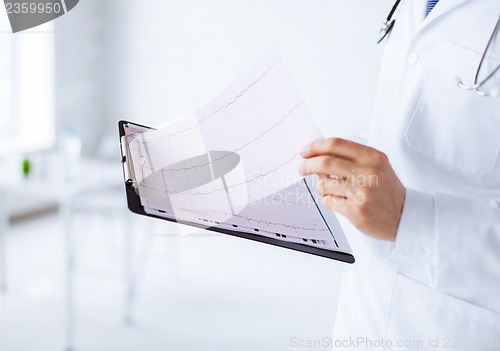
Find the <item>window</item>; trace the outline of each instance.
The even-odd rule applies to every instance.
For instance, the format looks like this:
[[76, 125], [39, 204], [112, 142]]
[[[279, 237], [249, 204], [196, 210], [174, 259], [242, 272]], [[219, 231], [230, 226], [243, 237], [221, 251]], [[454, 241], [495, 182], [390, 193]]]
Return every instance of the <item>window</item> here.
[[32, 29], [14, 34], [11, 31], [7, 15], [4, 11], [0, 11], [0, 155], [38, 150], [50, 147], [54, 141], [54, 84], [53, 49], [54, 35], [53, 26], [50, 22]]

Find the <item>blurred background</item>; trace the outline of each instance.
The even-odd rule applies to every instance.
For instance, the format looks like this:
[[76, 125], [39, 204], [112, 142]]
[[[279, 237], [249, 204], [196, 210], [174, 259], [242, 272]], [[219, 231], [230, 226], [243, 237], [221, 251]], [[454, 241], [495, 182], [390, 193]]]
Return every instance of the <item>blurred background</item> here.
[[325, 136], [356, 138], [366, 135], [375, 92], [382, 47], [375, 44], [379, 28], [393, 1], [329, 0], [174, 0], [154, 1], [82, 0], [74, 10], [50, 23], [12, 35], [5, 11], [0, 13], [0, 350], [238, 350], [296, 350], [290, 338], [304, 340], [330, 337], [334, 321], [342, 263], [220, 235], [201, 232], [183, 237], [176, 225], [137, 216], [126, 210], [120, 162], [117, 122], [122, 119], [153, 126], [194, 111], [222, 91], [270, 47], [278, 48]]

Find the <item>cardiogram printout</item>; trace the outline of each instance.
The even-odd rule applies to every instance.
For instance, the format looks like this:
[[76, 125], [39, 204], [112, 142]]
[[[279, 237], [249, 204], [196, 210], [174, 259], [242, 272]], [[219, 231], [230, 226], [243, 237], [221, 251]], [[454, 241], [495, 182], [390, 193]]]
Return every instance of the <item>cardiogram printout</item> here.
[[296, 87], [281, 57], [274, 49], [267, 53], [233, 84], [212, 101], [192, 114], [157, 130], [141, 130], [131, 127], [125, 130], [136, 188], [146, 212], [166, 217], [172, 217], [213, 226], [230, 226], [257, 235], [270, 236], [307, 245], [317, 245], [339, 251], [352, 252], [335, 216], [331, 212], [326, 219], [321, 213], [308, 185], [297, 173], [302, 160], [299, 153], [305, 145], [322, 136], [306, 104]]

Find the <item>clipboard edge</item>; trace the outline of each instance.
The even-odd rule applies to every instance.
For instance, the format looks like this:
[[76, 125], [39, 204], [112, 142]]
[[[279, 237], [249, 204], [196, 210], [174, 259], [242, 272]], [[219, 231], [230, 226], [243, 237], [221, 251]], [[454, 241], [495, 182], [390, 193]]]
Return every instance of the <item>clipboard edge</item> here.
[[127, 160], [124, 160], [122, 138], [125, 134], [124, 128], [126, 124], [131, 124], [140, 127], [150, 129], [155, 129], [150, 127], [138, 124], [138, 123], [121, 120], [118, 123], [119, 131], [120, 149], [124, 179], [124, 184], [126, 193], [128, 209], [133, 213], [181, 224], [192, 226], [202, 229], [220, 233], [253, 241], [260, 242], [288, 249], [338, 261], [351, 264], [355, 263], [355, 259], [352, 254], [324, 249], [280, 240], [257, 235], [216, 227], [207, 227], [202, 224], [158, 216], [146, 213], [140, 201], [140, 197], [136, 192], [132, 184], [130, 184], [126, 178], [126, 174], [125, 169]]

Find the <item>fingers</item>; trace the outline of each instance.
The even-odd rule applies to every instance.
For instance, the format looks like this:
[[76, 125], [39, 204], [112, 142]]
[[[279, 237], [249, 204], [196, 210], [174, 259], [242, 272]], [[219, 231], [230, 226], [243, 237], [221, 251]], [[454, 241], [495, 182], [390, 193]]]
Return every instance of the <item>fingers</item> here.
[[308, 158], [324, 155], [331, 155], [351, 159], [357, 159], [366, 155], [370, 152], [371, 148], [357, 143], [339, 138], [323, 138], [315, 141], [305, 147], [301, 153], [301, 157]]
[[347, 215], [348, 207], [348, 200], [342, 197], [329, 195], [325, 195], [327, 196], [322, 197], [322, 205], [331, 210], [341, 214], [345, 216]]
[[316, 157], [309, 158], [304, 161], [299, 170], [299, 172], [302, 176], [306, 176], [311, 174], [315, 174], [331, 176], [338, 176], [344, 178], [348, 177], [354, 172], [353, 165], [350, 161], [340, 158], [332, 156], [318, 156]]
[[331, 178], [327, 176], [320, 176], [319, 180], [316, 187], [317, 193], [323, 197], [328, 195], [341, 197], [346, 199], [352, 196], [354, 192], [354, 190], [350, 188], [350, 184], [348, 180], [343, 178]]

